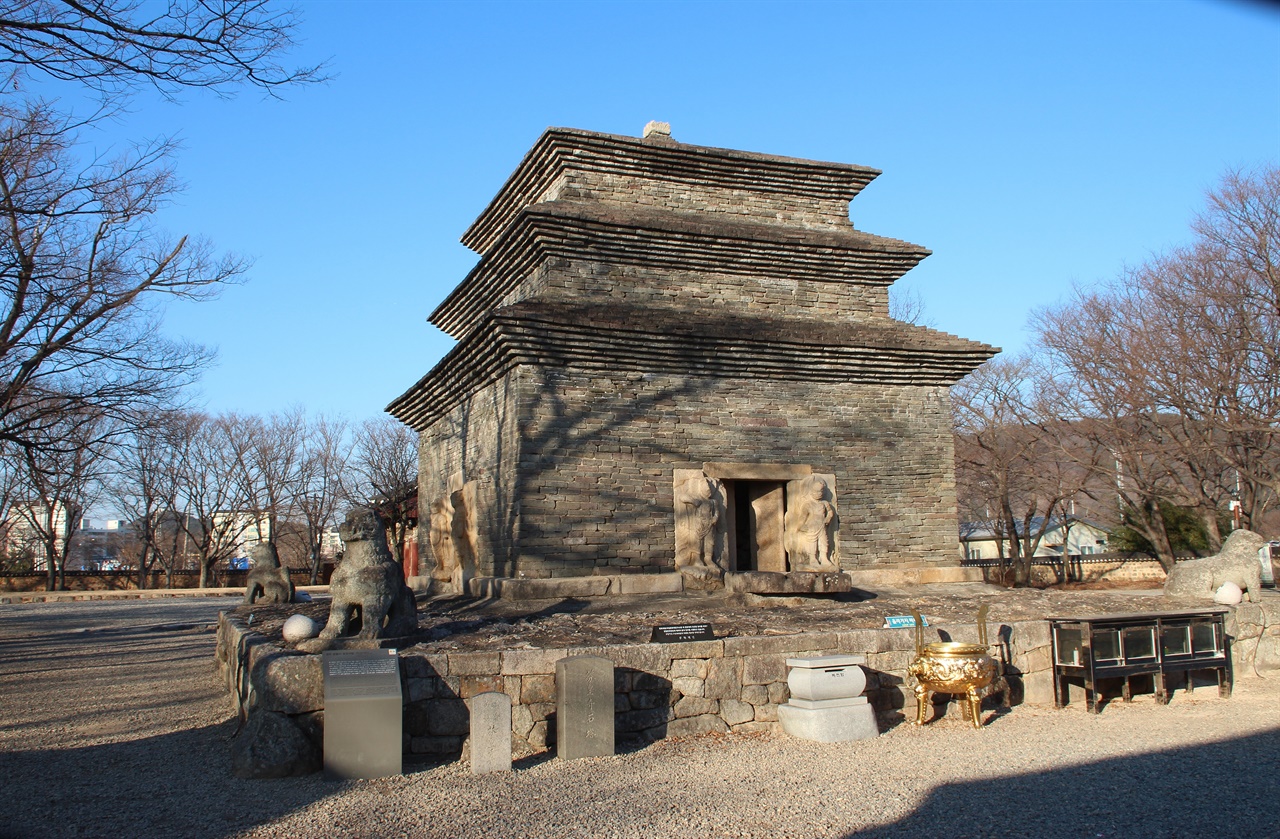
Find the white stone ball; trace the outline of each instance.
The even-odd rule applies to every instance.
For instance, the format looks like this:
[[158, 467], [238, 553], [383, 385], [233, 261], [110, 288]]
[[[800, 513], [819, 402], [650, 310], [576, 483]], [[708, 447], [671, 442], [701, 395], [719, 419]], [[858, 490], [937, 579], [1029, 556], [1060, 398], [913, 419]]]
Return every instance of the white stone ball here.
[[319, 634], [320, 626], [312, 619], [304, 615], [294, 615], [286, 620], [282, 628], [282, 634], [285, 641], [293, 643], [312, 638]]
[[1235, 582], [1227, 581], [1217, 590], [1214, 596], [1214, 602], [1219, 604], [1228, 605], [1237, 605], [1241, 603], [1243, 598], [1243, 591]]

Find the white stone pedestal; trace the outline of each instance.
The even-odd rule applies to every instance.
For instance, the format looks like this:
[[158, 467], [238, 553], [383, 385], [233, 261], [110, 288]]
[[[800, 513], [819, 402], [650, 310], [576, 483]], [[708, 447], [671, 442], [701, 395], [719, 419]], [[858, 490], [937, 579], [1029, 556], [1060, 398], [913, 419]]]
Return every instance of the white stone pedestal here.
[[873, 738], [878, 736], [879, 732], [874, 712], [865, 696], [846, 699], [808, 701], [794, 699], [778, 708], [779, 719], [785, 732], [797, 738], [820, 742], [840, 742]]

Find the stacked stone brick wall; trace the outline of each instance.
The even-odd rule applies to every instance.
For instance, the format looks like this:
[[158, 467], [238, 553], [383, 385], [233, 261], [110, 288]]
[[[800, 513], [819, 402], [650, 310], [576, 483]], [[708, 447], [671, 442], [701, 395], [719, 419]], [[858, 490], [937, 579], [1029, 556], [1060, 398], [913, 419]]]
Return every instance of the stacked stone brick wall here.
[[[434, 560], [430, 545], [431, 504], [459, 487], [450, 485], [450, 481], [477, 481], [479, 506], [488, 513], [479, 518], [481, 525], [477, 550], [482, 567], [475, 570], [478, 574], [491, 575], [495, 574], [494, 559], [509, 556], [518, 524], [518, 507], [513, 490], [519, 436], [514, 383], [509, 379], [500, 379], [479, 390], [419, 436], [419, 521], [425, 524], [418, 529], [419, 555], [426, 560], [426, 569]], [[499, 563], [499, 575], [510, 572]]]
[[524, 297], [539, 295], [552, 299], [607, 301], [630, 305], [688, 310], [694, 318], [700, 313], [717, 315], [728, 309], [750, 309], [761, 315], [835, 322], [863, 318], [888, 316], [888, 288], [883, 286], [710, 272], [662, 273], [643, 266], [625, 266], [587, 260], [560, 260]]
[[[561, 370], [546, 372], [522, 371], [522, 414], [532, 418], [522, 429], [519, 494], [522, 499], [519, 567], [525, 576], [558, 576], [638, 570], [670, 570], [674, 565], [672, 477], [674, 469], [743, 459], [748, 453], [752, 462], [807, 465], [836, 475], [842, 562], [847, 568], [868, 569], [915, 565], [955, 565], [953, 440], [945, 388], [760, 381], [725, 381], [706, 378]], [[743, 447], [724, 447], [730, 438]]]
[[[866, 655], [867, 694], [884, 727], [915, 716], [916, 702], [906, 669], [914, 654], [913, 630], [850, 630], [780, 636], [737, 637], [708, 641], [485, 652], [420, 653], [411, 649], [400, 653], [406, 754], [457, 756], [469, 735], [469, 700], [480, 692], [499, 691], [511, 696], [513, 748], [520, 755], [554, 744], [555, 664], [561, 658], [576, 655], [600, 656], [615, 662], [615, 724], [618, 737], [650, 740], [712, 732], [778, 732], [777, 707], [789, 700], [786, 658], [836, 654]], [[285, 651], [249, 631], [237, 619], [224, 613], [219, 623], [218, 664], [237, 708], [244, 715], [257, 708], [303, 718], [311, 728], [324, 709], [320, 656]], [[1048, 623], [1028, 620], [1000, 628], [1004, 677], [993, 688], [994, 702], [1052, 704]], [[978, 631], [974, 625], [953, 628], [955, 640], [976, 641]]]

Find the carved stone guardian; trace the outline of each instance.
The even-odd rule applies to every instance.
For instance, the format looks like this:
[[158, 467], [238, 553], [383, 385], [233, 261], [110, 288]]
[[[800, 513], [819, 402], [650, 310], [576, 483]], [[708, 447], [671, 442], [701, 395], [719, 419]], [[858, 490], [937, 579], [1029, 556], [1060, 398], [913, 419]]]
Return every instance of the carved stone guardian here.
[[839, 566], [835, 559], [834, 534], [838, 526], [835, 506], [830, 499], [831, 495], [826, 482], [817, 474], [804, 480], [795, 501], [786, 512], [784, 525], [790, 570], [795, 571], [818, 572], [838, 570]]
[[289, 578], [288, 571], [282, 567], [274, 544], [265, 541], [251, 548], [252, 567], [247, 576], [244, 605], [251, 605], [260, 600], [269, 603], [292, 603], [295, 588]]
[[720, 481], [708, 477], [699, 470], [676, 470], [674, 487], [676, 567], [685, 577], [687, 587], [716, 586], [723, 576], [725, 569], [725, 550], [724, 523], [725, 495]]
[[358, 619], [359, 629], [355, 637], [365, 639], [406, 636], [417, 630], [416, 605], [413, 594], [404, 581], [402, 568], [389, 549], [384, 526], [374, 510], [361, 507], [352, 511], [338, 530], [344, 545], [344, 555], [333, 575], [330, 585], [332, 600], [328, 622], [320, 635], [321, 640], [331, 640], [347, 634]]

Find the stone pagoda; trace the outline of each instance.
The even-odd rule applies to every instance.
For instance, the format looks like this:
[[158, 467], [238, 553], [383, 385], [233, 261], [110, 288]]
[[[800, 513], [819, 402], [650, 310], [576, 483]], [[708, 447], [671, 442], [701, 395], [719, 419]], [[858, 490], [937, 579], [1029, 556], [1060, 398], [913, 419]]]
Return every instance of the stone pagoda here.
[[960, 579], [949, 386], [998, 352], [990, 346], [889, 318], [888, 288], [930, 252], [923, 247], [854, 230], [848, 202], [880, 173], [876, 169], [678, 143], [663, 123], [649, 123], [642, 139], [563, 128], [547, 129], [461, 240], [482, 259], [429, 318], [459, 343], [387, 410], [420, 433], [420, 519], [440, 590], [482, 589], [484, 579], [597, 577], [601, 591], [645, 591], [633, 574], [659, 574], [686, 587], [821, 591], [891, 581]]

